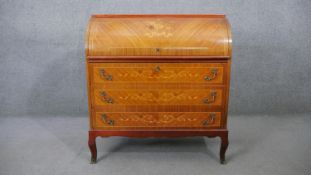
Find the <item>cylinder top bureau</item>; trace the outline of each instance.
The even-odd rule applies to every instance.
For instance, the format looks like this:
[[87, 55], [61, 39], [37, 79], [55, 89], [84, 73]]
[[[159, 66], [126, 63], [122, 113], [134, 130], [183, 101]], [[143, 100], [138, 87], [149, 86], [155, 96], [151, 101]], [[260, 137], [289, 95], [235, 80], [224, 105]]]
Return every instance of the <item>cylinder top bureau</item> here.
[[190, 137], [195, 136], [220, 137], [220, 162], [225, 163], [225, 155], [228, 145], [228, 134], [227, 123], [230, 75], [231, 53], [231, 30], [230, 25], [225, 15], [217, 14], [183, 15], [113, 15], [100, 14], [91, 16], [86, 32], [85, 42], [86, 66], [89, 112], [89, 139], [88, 143], [91, 153], [91, 163], [96, 163], [97, 158], [96, 137], [120, 136], [129, 137]]

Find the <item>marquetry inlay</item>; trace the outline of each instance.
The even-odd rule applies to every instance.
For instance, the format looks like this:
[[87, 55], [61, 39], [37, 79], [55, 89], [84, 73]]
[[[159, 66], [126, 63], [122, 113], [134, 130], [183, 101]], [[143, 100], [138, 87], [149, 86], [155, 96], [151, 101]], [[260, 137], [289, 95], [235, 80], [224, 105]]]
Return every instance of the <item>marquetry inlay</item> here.
[[150, 38], [157, 37], [163, 37], [168, 38], [173, 36], [172, 27], [168, 22], [162, 21], [161, 19], [157, 19], [153, 21], [149, 21], [147, 22], [147, 26], [149, 30], [150, 31], [146, 31], [145, 35]]
[[103, 82], [107, 83], [118, 82], [175, 82], [190, 82], [213, 83], [223, 83], [224, 69], [224, 64], [218, 64], [196, 63], [187, 63], [189, 64], [181, 63], [156, 63], [150, 64], [128, 63], [127, 65], [121, 64], [109, 63], [104, 64], [96, 64], [93, 68], [94, 82]]
[[166, 90], [146, 90], [142, 89], [132, 90], [113, 90], [97, 89], [93, 92], [95, 92], [95, 105], [117, 105], [121, 104], [132, 105], [146, 104], [151, 105], [161, 105], [178, 104], [183, 105], [181, 104], [196, 105], [221, 105], [222, 101], [222, 89], [196, 90], [184, 90], [180, 89]]
[[220, 121], [221, 113], [217, 112], [212, 112], [190, 113], [179, 113], [181, 112], [171, 113], [168, 112], [160, 113], [106, 113], [97, 113], [96, 125], [99, 127], [113, 127], [111, 128], [120, 127], [196, 127], [194, 126], [201, 127], [216, 127], [220, 125]]

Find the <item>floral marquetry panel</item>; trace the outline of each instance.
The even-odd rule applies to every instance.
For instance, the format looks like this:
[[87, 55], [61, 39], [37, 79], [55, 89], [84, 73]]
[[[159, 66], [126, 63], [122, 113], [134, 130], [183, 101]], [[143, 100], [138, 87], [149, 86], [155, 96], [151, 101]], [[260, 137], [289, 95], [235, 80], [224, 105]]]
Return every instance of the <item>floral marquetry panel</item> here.
[[126, 82], [171, 82], [169, 83], [175, 82], [186, 83], [184, 82], [193, 83], [212, 83], [216, 84], [223, 83], [224, 77], [224, 68], [225, 64], [217, 63], [219, 64], [205, 63], [151, 63], [147, 64], [143, 63], [134, 63], [122, 64], [110, 63], [102, 64], [96, 63], [91, 67], [93, 74], [93, 81], [96, 83], [103, 83]]
[[98, 112], [96, 115], [95, 127], [99, 128], [118, 129], [122, 128], [126, 129], [127, 128], [136, 128], [138, 129], [143, 127], [151, 129], [155, 127], [160, 128], [165, 128], [169, 127], [178, 128], [193, 128], [197, 127], [202, 128], [215, 128], [220, 127], [221, 112], [212, 112], [190, 113], [176, 113], [171, 112], [159, 113], [114, 113]]
[[115, 90], [95, 89], [94, 92], [95, 106], [108, 105], [112, 106], [115, 105], [170, 105], [174, 104], [183, 105], [222, 105], [222, 89], [213, 89], [198, 90], [184, 89], [162, 90], [142, 90], [144, 89], [136, 90]]

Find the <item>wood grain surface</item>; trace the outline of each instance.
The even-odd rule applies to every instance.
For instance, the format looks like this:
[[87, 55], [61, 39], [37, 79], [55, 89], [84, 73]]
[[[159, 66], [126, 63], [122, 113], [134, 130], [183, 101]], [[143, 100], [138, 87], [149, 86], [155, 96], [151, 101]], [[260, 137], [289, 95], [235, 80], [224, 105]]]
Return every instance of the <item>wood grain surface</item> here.
[[230, 46], [231, 38], [229, 38], [228, 23], [224, 15], [200, 15], [196, 16], [190, 15], [183, 15], [183, 17], [174, 15], [121, 15], [117, 17], [110, 15], [94, 15], [90, 20], [86, 40], [86, 53], [88, 57], [97, 56], [180, 56], [185, 55], [198, 56], [202, 55], [207, 56], [229, 56], [230, 52]]

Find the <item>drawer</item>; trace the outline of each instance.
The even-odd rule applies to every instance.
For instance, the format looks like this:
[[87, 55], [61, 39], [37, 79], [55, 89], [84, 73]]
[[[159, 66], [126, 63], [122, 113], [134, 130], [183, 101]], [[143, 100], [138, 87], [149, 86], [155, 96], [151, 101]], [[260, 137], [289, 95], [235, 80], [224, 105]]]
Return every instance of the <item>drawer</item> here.
[[93, 79], [91, 80], [95, 83], [103, 83], [124, 82], [128, 82], [132, 83], [137, 82], [167, 82], [174, 83], [172, 82], [195, 83], [203, 83], [222, 84], [224, 79], [224, 63], [94, 63], [91, 67], [92, 75]]
[[218, 106], [222, 105], [222, 100], [223, 88], [211, 88], [209, 89], [195, 89], [197, 90], [189, 89], [165, 89], [153, 90], [155, 89], [149, 90], [144, 89], [142, 90], [120, 90], [94, 89], [94, 102], [95, 106], [99, 106], [108, 105], [112, 106], [117, 105], [208, 105], [218, 105]]
[[185, 113], [175, 112], [153, 113], [114, 113], [96, 112], [95, 115], [95, 120], [94, 127], [97, 128], [118, 129], [122, 128], [126, 129], [127, 128], [131, 129], [138, 128], [144, 128], [142, 127], [149, 128], [219, 128], [221, 125], [221, 112], [209, 112], [189, 113], [191, 112]]

